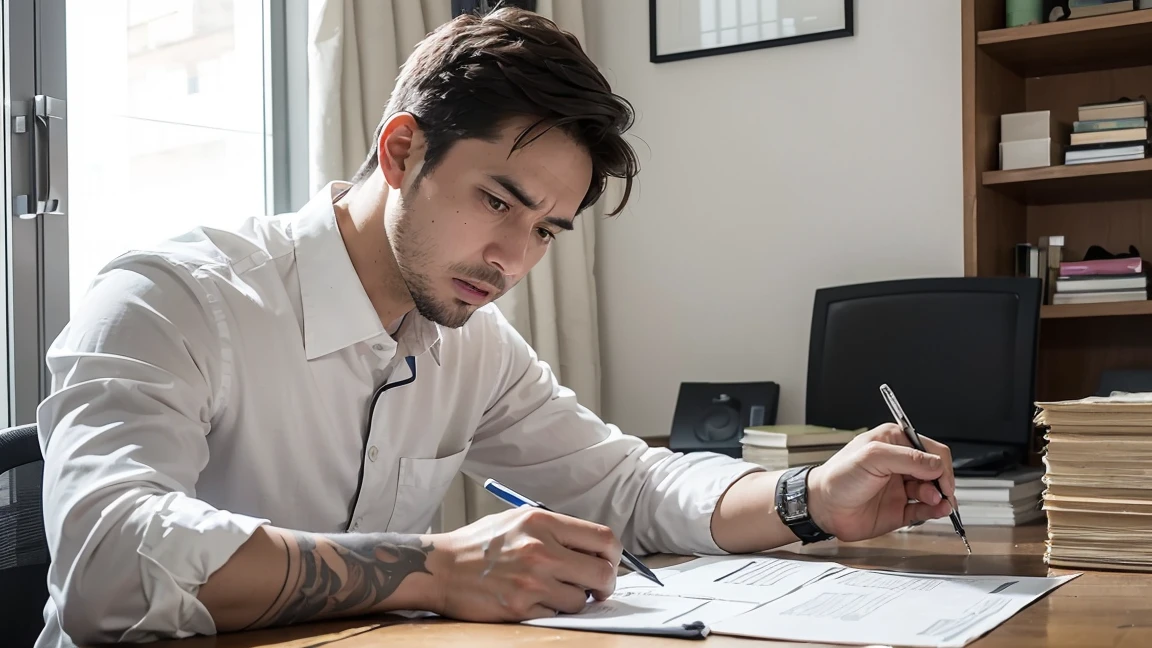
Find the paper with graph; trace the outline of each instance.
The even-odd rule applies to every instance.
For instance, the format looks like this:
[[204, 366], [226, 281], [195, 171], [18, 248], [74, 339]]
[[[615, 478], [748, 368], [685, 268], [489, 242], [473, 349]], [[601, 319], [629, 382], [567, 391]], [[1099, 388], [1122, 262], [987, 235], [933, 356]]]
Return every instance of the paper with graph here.
[[620, 578], [616, 592], [608, 601], [590, 604], [583, 613], [529, 622], [549, 627], [625, 633], [698, 635], [716, 634], [808, 642], [943, 647], [962, 647], [982, 636], [1043, 595], [1075, 577], [956, 576], [853, 569], [834, 563], [744, 556], [700, 559], [674, 567], [655, 570], [667, 587], [661, 588], [633, 574]]

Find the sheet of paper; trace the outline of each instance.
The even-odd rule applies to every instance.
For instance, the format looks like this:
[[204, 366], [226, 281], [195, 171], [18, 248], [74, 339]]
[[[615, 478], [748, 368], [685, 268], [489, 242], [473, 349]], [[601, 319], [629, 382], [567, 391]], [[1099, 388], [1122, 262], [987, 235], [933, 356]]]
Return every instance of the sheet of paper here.
[[[671, 596], [655, 595], [643, 589], [619, 591], [606, 601], [590, 603], [582, 613], [525, 621], [530, 625], [575, 629], [638, 629], [659, 628], [683, 619], [710, 601], [703, 599], [691, 599]], [[698, 620], [693, 618], [679, 623], [691, 623]]]
[[858, 644], [881, 644], [924, 647], [962, 647], [980, 637], [1044, 594], [1077, 576], [1053, 578], [996, 576], [944, 576], [861, 570], [846, 568], [797, 591], [741, 615], [712, 624], [713, 633], [782, 640]]
[[666, 590], [674, 593], [722, 600], [767, 603], [844, 568], [835, 563], [744, 556], [700, 559], [691, 562], [665, 580]]
[[706, 635], [710, 626], [718, 621], [742, 614], [755, 608], [756, 603], [720, 601], [703, 598], [694, 598], [665, 594], [645, 588], [619, 590], [607, 601], [591, 603], [579, 614], [526, 621], [527, 625], [577, 630], [622, 633], [660, 634], [662, 629], [664, 634], [691, 636], [702, 633]]
[[842, 567], [833, 563], [808, 562], [760, 557], [744, 557], [704, 558], [674, 567], [654, 570], [666, 587], [661, 587], [636, 574], [629, 574], [618, 579], [616, 591], [608, 601], [590, 603], [582, 613], [526, 622], [531, 625], [610, 632], [627, 632], [674, 627], [699, 622], [708, 626], [752, 610], [759, 605], [786, 595], [804, 585]]

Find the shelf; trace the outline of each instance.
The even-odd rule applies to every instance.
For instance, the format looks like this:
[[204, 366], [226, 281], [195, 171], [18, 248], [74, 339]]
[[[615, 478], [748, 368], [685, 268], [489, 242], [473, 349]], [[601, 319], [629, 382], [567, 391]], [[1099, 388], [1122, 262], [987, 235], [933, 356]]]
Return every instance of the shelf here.
[[1152, 301], [1137, 301], [1133, 302], [1120, 302], [1106, 303], [1046, 305], [1041, 307], [1041, 319], [1050, 319], [1144, 315], [1152, 315]]
[[1145, 9], [1117, 14], [1019, 27], [978, 32], [977, 42], [980, 49], [1016, 73], [1025, 77], [1044, 76], [1113, 68], [1152, 65], [1152, 10]]
[[984, 186], [998, 190], [1030, 205], [1128, 200], [1152, 198], [1152, 159], [1074, 165], [1063, 165], [1006, 171], [992, 170], [983, 172], [982, 181]]

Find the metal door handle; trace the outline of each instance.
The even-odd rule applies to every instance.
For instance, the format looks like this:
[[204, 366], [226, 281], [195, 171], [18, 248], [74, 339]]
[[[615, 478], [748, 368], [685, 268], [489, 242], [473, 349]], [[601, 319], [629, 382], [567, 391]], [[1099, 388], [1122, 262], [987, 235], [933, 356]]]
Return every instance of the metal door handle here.
[[66, 137], [64, 128], [66, 121], [66, 101], [45, 95], [36, 95], [33, 101], [33, 138], [31, 144], [33, 159], [33, 179], [32, 196], [30, 200], [25, 196], [17, 196], [17, 212], [20, 219], [32, 219], [44, 215], [64, 215], [66, 210], [60, 184], [66, 177]]

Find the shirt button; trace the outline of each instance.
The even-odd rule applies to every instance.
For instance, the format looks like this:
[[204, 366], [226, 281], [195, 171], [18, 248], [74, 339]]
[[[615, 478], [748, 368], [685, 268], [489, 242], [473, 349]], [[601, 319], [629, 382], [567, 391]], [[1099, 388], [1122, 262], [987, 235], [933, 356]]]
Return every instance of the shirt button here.
[[378, 343], [372, 345], [372, 348], [377, 351], [383, 351], [384, 349], [383, 345]]
[[375, 462], [378, 456], [378, 450], [376, 446], [372, 446], [369, 448], [368, 455], [370, 461]]

